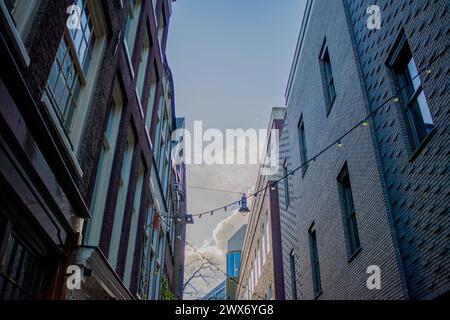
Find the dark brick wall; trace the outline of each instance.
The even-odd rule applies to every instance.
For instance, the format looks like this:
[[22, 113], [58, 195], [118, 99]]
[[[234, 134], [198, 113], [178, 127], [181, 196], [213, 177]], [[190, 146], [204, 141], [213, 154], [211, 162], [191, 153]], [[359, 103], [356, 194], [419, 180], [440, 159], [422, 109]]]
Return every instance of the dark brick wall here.
[[[342, 147], [333, 146], [309, 165], [303, 177], [301, 170], [288, 178], [290, 203], [286, 209], [284, 181], [279, 183], [280, 212], [284, 275], [286, 299], [293, 299], [289, 255], [294, 250], [298, 299], [405, 299], [400, 262], [395, 244], [392, 225], [389, 219], [389, 210], [375, 136], [374, 123], [370, 121], [369, 127], [358, 127], [353, 133], [342, 139]], [[312, 5], [311, 13], [290, 94], [287, 101], [287, 113], [280, 143], [281, 166], [287, 160], [289, 171], [301, 165], [297, 125], [302, 116], [304, 121], [308, 159], [313, 157], [366, 117], [369, 112], [358, 67], [356, 53], [353, 48], [344, 8], [342, 1], [315, 0]], [[345, 163], [349, 170], [361, 246], [361, 250], [353, 257], [349, 256], [343, 222], [343, 209], [337, 178]], [[325, 38], [329, 52], [336, 90], [336, 98], [327, 116], [319, 58]], [[316, 227], [322, 294], [316, 298], [313, 288], [308, 230], [313, 223]], [[369, 276], [366, 271], [369, 265], [378, 265], [382, 271], [382, 290], [368, 290], [366, 283]]]
[[[138, 178], [139, 162], [142, 158], [147, 170], [144, 183], [144, 189], [135, 249], [131, 290], [135, 294], [142, 246], [142, 231], [148, 202], [150, 201], [148, 183], [153, 160], [152, 151], [146, 136], [145, 121], [141, 114], [135, 92], [135, 84], [143, 40], [144, 28], [149, 28], [152, 47], [146, 72], [148, 76], [155, 64], [160, 80], [164, 70], [166, 41], [170, 16], [168, 0], [157, 0], [156, 14], [154, 14], [151, 0], [143, 0], [138, 30], [136, 36], [135, 50], [131, 54], [132, 66], [135, 74], [133, 78], [123, 42], [123, 37], [128, 10], [129, 1], [123, 1], [125, 8], [120, 7], [121, 1], [101, 1], [106, 23], [106, 42], [94, 89], [86, 117], [77, 158], [83, 174], [80, 178], [70, 159], [70, 155], [58, 134], [56, 125], [48, 115], [40, 101], [59, 45], [63, 35], [68, 15], [66, 11], [72, 0], [61, 0], [55, 1], [43, 0], [25, 43], [31, 62], [29, 67], [19, 66], [33, 98], [43, 118], [43, 123], [30, 120], [36, 117], [27, 116], [26, 120], [32, 127], [45, 126], [50, 135], [36, 140], [44, 151], [44, 155], [64, 187], [68, 180], [74, 180], [72, 189], [65, 189], [68, 195], [78, 201], [74, 206], [87, 214], [93, 191], [103, 137], [111, 105], [113, 88], [116, 78], [120, 84], [124, 100], [124, 106], [120, 126], [114, 163], [106, 203], [100, 247], [104, 255], [108, 256], [115, 211], [122, 160], [126, 144], [127, 131], [130, 127], [134, 130], [136, 141], [129, 189], [127, 191], [127, 201], [119, 251], [120, 256], [126, 256], [131, 220], [131, 213], [135, 191], [135, 185]], [[153, 139], [156, 124], [158, 120], [156, 114], [156, 103], [147, 111], [150, 79], [147, 75], [144, 86], [145, 94], [141, 103], [144, 113], [153, 112], [153, 120], [150, 137]], [[157, 38], [157, 25], [154, 17], [159, 15], [163, 9], [165, 13], [166, 27], [161, 50]], [[116, 271], [123, 278], [125, 259], [120, 259]], [[155, 102], [163, 92], [159, 86]], [[49, 146], [50, 139], [55, 145]]]
[[[121, 167], [126, 146], [126, 133], [129, 128], [133, 129], [136, 140], [133, 158], [132, 169], [126, 203], [119, 250], [119, 257], [126, 257], [132, 214], [132, 209], [135, 192], [135, 185], [138, 178], [139, 162], [142, 158], [147, 169], [143, 198], [144, 204], [148, 203], [148, 183], [153, 159], [151, 150], [146, 137], [145, 121], [140, 112], [139, 103], [136, 97], [135, 88], [139, 65], [140, 53], [143, 44], [144, 28], [148, 28], [152, 46], [146, 72], [149, 75], [155, 64], [160, 80], [163, 72], [163, 63], [165, 56], [161, 56], [157, 35], [157, 29], [151, 1], [144, 1], [142, 6], [138, 29], [136, 33], [136, 41], [134, 52], [130, 53], [134, 75], [133, 79], [122, 37], [119, 42], [115, 60], [109, 61], [105, 59], [100, 73], [108, 84], [109, 91], [106, 99], [102, 93], [101, 87], [97, 88], [99, 101], [93, 103], [93, 105], [106, 104], [105, 108], [109, 111], [114, 77], [117, 76], [121, 83], [125, 103], [119, 131], [119, 137], [116, 148], [116, 152], [110, 184], [103, 222], [103, 227], [100, 242], [100, 247], [104, 254], [108, 257], [116, 205]], [[95, 166], [98, 160], [101, 141], [95, 138], [103, 134], [106, 121], [107, 113], [102, 116], [95, 110], [91, 110], [89, 130], [86, 134], [85, 140], [90, 150], [83, 150], [86, 155], [96, 154]], [[131, 283], [132, 293], [136, 294], [142, 246], [143, 228], [147, 206], [141, 206], [136, 242]], [[162, 91], [161, 87], [157, 88], [155, 103], [152, 110], [147, 110], [149, 96], [150, 76], [146, 76], [144, 84], [145, 94], [141, 103], [145, 118], [146, 112], [153, 112], [153, 119], [150, 137], [153, 141], [154, 133], [157, 121], [157, 102]], [[126, 19], [126, 10], [111, 9], [111, 16], [116, 15], [112, 20], [112, 25], [117, 25], [117, 30], [114, 37], [111, 37], [112, 46], [111, 50], [113, 54], [116, 44], [116, 38], [120, 30], [123, 35]], [[116, 271], [120, 277], [123, 277], [126, 259], [119, 259]], [[168, 10], [167, 1], [158, 1], [156, 16], [163, 7]], [[92, 189], [95, 182], [95, 172], [93, 172], [90, 188]], [[167, 24], [170, 16], [167, 14]]]
[[[450, 216], [448, 212], [450, 185], [449, 173], [450, 135], [448, 128], [450, 111], [449, 107], [450, 95], [449, 85], [450, 63], [450, 49], [431, 65], [432, 74], [428, 75], [424, 73], [420, 76], [431, 113], [436, 126], [434, 134], [422, 147], [420, 151], [413, 153], [406, 131], [405, 120], [399, 104], [391, 103], [379, 112], [374, 119], [377, 142], [385, 180], [404, 272], [407, 280], [408, 297], [412, 299], [432, 298], [450, 290], [450, 262], [448, 234], [450, 227]], [[361, 64], [364, 81], [371, 109], [375, 109], [383, 100], [395, 94], [397, 89], [392, 78], [392, 72], [386, 64], [389, 55], [402, 29], [404, 31], [418, 69], [422, 70], [450, 44], [448, 22], [450, 18], [449, 2], [445, 0], [402, 1], [384, 0], [375, 2], [381, 7], [382, 25], [380, 30], [369, 31], [366, 27], [367, 16], [364, 10], [374, 1], [358, 0], [351, 1], [345, 0]]]

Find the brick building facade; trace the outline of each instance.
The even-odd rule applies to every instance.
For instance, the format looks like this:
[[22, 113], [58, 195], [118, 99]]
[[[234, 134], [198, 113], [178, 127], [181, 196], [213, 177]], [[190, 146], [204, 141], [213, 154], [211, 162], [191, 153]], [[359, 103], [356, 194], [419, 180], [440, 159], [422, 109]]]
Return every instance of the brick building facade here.
[[[236, 297], [240, 300], [244, 300], [257, 299], [261, 297], [270, 300], [285, 300], [284, 291], [283, 268], [281, 245], [280, 213], [279, 209], [278, 186], [267, 188], [267, 189], [254, 199], [252, 205], [241, 255], [239, 282], [243, 286], [237, 286], [237, 292]], [[279, 140], [279, 136], [281, 132], [285, 118], [285, 108], [273, 108], [268, 128], [269, 132], [264, 154], [268, 160], [271, 144], [271, 140], [276, 144]], [[271, 186], [277, 175], [268, 175], [264, 172], [266, 167], [261, 164], [255, 188], [255, 190], [262, 190], [268, 186]], [[275, 138], [273, 134], [279, 135]]]
[[[285, 286], [287, 299], [426, 299], [448, 294], [449, 274], [448, 242], [444, 231], [449, 229], [448, 196], [448, 89], [444, 84], [448, 69], [448, 33], [439, 21], [448, 21], [449, 10], [444, 1], [377, 1], [381, 11], [381, 29], [370, 30], [367, 26], [369, 1], [330, 1], [315, 0], [308, 1], [286, 93], [287, 115], [281, 138], [280, 154], [282, 167], [280, 178], [310, 159], [315, 159], [279, 185]], [[375, 265], [381, 270], [381, 289], [368, 289], [368, 268]], [[431, 67], [431, 74], [421, 73], [419, 78], [409, 72], [416, 67], [419, 71]], [[399, 77], [409, 73], [403, 91]], [[350, 134], [338, 141], [339, 137], [358, 124]], [[333, 146], [316, 158], [317, 154], [333, 142]]]
[[[149, 232], [168, 241], [166, 224], [149, 224], [148, 217], [158, 201], [158, 214], [171, 217], [168, 180], [175, 170], [170, 169], [170, 134], [176, 127], [172, 77], [165, 57], [171, 2], [166, 0], [102, 1], [55, 1], [41, 0], [30, 3], [24, 0], [6, 1], [1, 0], [1, 86], [2, 156], [6, 157], [1, 166], [2, 191], [1, 238], [0, 255], [2, 267], [0, 290], [3, 299], [36, 298], [64, 299], [128, 299], [145, 298], [138, 292], [142, 277], [144, 235]], [[68, 265], [79, 265], [82, 273], [81, 289], [67, 290], [65, 277]], [[15, 258], [20, 262], [20, 269], [24, 276], [19, 284], [16, 279]], [[154, 287], [161, 287], [162, 277], [154, 279]], [[164, 256], [160, 256], [161, 273], [165, 272]], [[146, 298], [161, 299], [161, 293]]]

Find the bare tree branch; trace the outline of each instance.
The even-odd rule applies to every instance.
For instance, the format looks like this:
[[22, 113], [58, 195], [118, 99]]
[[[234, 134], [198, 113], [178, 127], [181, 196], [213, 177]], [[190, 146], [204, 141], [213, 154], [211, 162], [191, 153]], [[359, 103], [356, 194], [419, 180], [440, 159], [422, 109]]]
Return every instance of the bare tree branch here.
[[[192, 284], [194, 280], [198, 279], [206, 283], [206, 284], [210, 284], [210, 279], [213, 279], [213, 276], [207, 274], [206, 275], [204, 271], [212, 272], [216, 272], [218, 269], [218, 264], [213, 257], [202, 257], [201, 260], [194, 260], [185, 266], [186, 274], [186, 280], [183, 287], [184, 291], [187, 287], [195, 288]], [[198, 291], [195, 289], [196, 293]]]

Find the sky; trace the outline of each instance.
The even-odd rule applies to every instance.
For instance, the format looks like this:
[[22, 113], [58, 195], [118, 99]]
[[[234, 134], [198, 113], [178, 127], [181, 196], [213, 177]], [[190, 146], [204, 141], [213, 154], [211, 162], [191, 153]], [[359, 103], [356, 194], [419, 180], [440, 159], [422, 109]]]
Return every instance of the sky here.
[[[284, 106], [284, 95], [302, 19], [306, 0], [178, 0], [172, 4], [173, 12], [170, 23], [167, 56], [174, 77], [176, 108], [177, 116], [186, 118], [186, 128], [192, 132], [194, 121], [202, 121], [203, 130], [213, 128], [221, 130], [242, 128], [267, 129], [272, 107]], [[241, 192], [248, 192], [255, 185], [258, 165], [188, 165], [187, 170], [187, 196], [189, 213], [200, 213], [238, 200]], [[229, 210], [195, 220], [195, 224], [188, 226], [187, 240], [196, 247], [215, 256], [223, 265], [226, 248], [226, 241], [248, 219], [235, 211]], [[206, 293], [224, 279], [224, 275], [218, 272], [212, 274], [208, 284], [201, 281], [194, 286], [199, 292]], [[221, 192], [197, 189], [192, 187], [210, 188], [231, 191]], [[187, 260], [196, 259], [188, 255]]]

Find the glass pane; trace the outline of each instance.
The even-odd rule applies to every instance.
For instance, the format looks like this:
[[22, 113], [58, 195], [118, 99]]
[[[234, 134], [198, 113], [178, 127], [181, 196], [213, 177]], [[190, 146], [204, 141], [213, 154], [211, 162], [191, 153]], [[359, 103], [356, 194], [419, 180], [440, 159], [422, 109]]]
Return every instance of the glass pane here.
[[78, 52], [82, 41], [83, 39], [83, 33], [81, 29], [78, 29], [76, 32], [75, 36], [72, 38], [74, 45], [75, 50]]
[[13, 237], [12, 237], [8, 243], [7, 253], [6, 251], [5, 256], [3, 263], [2, 269], [1, 271], [3, 272], [7, 272], [10, 262], [15, 242]]
[[64, 61], [65, 54], [67, 53], [67, 45], [65, 40], [64, 37], [58, 49], [57, 58], [60, 62]]
[[422, 91], [418, 97], [417, 99], [423, 121], [428, 130], [426, 131], [430, 132], [433, 127], [434, 129], [434, 124], [428, 105], [424, 92]]
[[85, 56], [87, 48], [87, 45], [85, 40], [83, 39], [80, 46], [78, 53], [78, 55], [80, 59], [81, 63], [85, 62], [84, 61]]
[[57, 77], [60, 71], [60, 69], [58, 65], [59, 64], [55, 62], [52, 67], [50, 74], [50, 76], [48, 82], [49, 86], [53, 89], [55, 87], [57, 79]]
[[63, 93], [60, 105], [60, 109], [62, 114], [64, 115], [67, 109], [67, 105], [70, 97], [69, 92], [69, 90], [67, 86], [66, 86], [63, 91]]
[[11, 269], [9, 271], [9, 277], [12, 279], [16, 279], [16, 277], [18, 273], [20, 270], [20, 265], [22, 257], [22, 255], [24, 251], [23, 247], [19, 244], [17, 247], [16, 253], [15, 254], [13, 258]]
[[60, 103], [62, 95], [63, 95], [64, 88], [66, 87], [65, 81], [63, 76], [61, 75], [58, 80], [57, 85], [54, 92], [55, 97], [55, 101], [57, 104], [57, 106], [61, 111], [62, 112]]
[[409, 61], [407, 66], [409, 74], [410, 79], [412, 79], [412, 83], [415, 91], [416, 90], [419, 88], [419, 87], [421, 83], [420, 78], [419, 79], [417, 68], [415, 62], [413, 58], [412, 57], [410, 61]]

